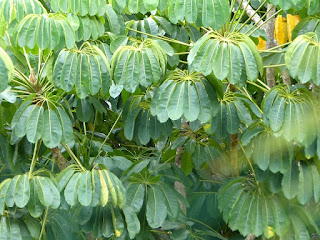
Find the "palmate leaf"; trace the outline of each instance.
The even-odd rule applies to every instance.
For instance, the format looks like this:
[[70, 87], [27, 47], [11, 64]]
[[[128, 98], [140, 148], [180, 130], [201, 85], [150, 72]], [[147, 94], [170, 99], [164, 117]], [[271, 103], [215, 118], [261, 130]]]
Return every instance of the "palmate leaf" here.
[[29, 49], [39, 48], [43, 50], [48, 49], [55, 50], [59, 50], [65, 47], [69, 49], [73, 48], [75, 44], [75, 32], [69, 20], [62, 14], [51, 13], [49, 14], [30, 14], [24, 17], [18, 25], [14, 28], [13, 33], [14, 45], [21, 47], [26, 47]]
[[83, 99], [89, 95], [96, 95], [100, 91], [104, 96], [109, 88], [110, 84], [109, 65], [109, 61], [102, 51], [96, 46], [87, 43], [82, 49], [70, 49], [72, 50], [63, 49], [59, 54], [54, 64], [53, 71], [53, 79], [56, 86], [69, 93], [75, 87], [77, 95], [80, 99]]
[[218, 107], [209, 123], [209, 127], [204, 129], [208, 134], [216, 133], [218, 137], [223, 138], [227, 137], [229, 133], [230, 134], [234, 134], [239, 131], [240, 123], [247, 125], [249, 125], [252, 123], [252, 119], [251, 112], [253, 112], [257, 117], [261, 117], [261, 113], [254, 103], [244, 95], [240, 93], [235, 93], [225, 92], [223, 98], [220, 102]]
[[196, 23], [197, 26], [211, 27], [216, 30], [219, 30], [222, 26], [228, 22], [229, 16], [229, 2], [225, 0], [179, 0], [168, 0], [168, 16], [170, 21], [176, 24], [179, 21], [185, 20], [190, 23]]
[[104, 35], [105, 31], [105, 20], [103, 17], [93, 16], [84, 16], [84, 17], [73, 15], [68, 15], [68, 18], [73, 25], [74, 25], [75, 37], [77, 42], [82, 41], [86, 41], [90, 39], [96, 40], [103, 35]]
[[297, 204], [292, 204], [294, 205], [290, 205], [290, 225], [289, 229], [286, 234], [280, 237], [281, 240], [288, 239], [295, 239], [308, 240], [313, 238], [309, 237], [313, 234], [310, 234], [315, 232], [315, 233], [319, 234], [319, 230], [316, 223], [315, 222], [314, 216], [311, 211], [307, 208]]
[[52, 148], [56, 147], [60, 142], [67, 143], [73, 139], [73, 133], [72, 124], [70, 119], [65, 110], [60, 107], [54, 110], [50, 109], [45, 111], [42, 106], [38, 106], [29, 101], [24, 101], [21, 105], [15, 114], [11, 124], [11, 128], [13, 129], [13, 133], [18, 137], [23, 137], [26, 135], [29, 142], [34, 143], [43, 138], [44, 143], [47, 147]]
[[262, 60], [257, 48], [250, 38], [244, 34], [240, 33], [230, 33], [225, 37], [216, 33], [209, 32], [198, 40], [192, 47], [189, 55], [188, 56], [188, 64], [195, 70], [202, 73], [207, 76], [212, 73], [220, 80], [228, 79], [231, 84], [236, 84], [243, 86], [247, 78], [248, 80], [255, 81], [258, 77], [259, 73], [263, 76], [263, 67]]
[[11, 59], [7, 53], [0, 47], [0, 92], [2, 92], [6, 90], [8, 86], [8, 81], [9, 83], [12, 79], [14, 75], [14, 67]]
[[8, 23], [12, 22], [14, 20], [21, 21], [26, 15], [31, 14], [39, 14], [46, 13], [46, 10], [38, 0], [0, 0], [0, 19], [3, 15], [4, 20]]
[[[145, 39], [146, 40], [129, 43], [132, 45], [124, 46], [120, 46], [115, 52], [112, 58], [111, 65], [111, 71], [113, 79], [117, 85], [122, 85], [126, 91], [133, 93], [137, 88], [140, 85], [144, 87], [149, 87], [152, 83], [157, 83], [166, 72], [167, 59], [167, 55], [173, 55], [174, 51], [170, 45], [159, 40]], [[170, 48], [170, 52], [166, 51]], [[165, 45], [166, 49], [163, 49]]]
[[[89, 217], [89, 222], [87, 219], [84, 228], [87, 229], [92, 229], [93, 234], [96, 238], [100, 238], [104, 237], [109, 238], [115, 236], [118, 238], [128, 239], [128, 230], [130, 235], [131, 239], [135, 239], [133, 238], [140, 227], [140, 223], [135, 213], [127, 206], [123, 206], [123, 213], [117, 208], [113, 208], [110, 204], [105, 207], [100, 206], [94, 209], [94, 211], [89, 212], [90, 216]], [[84, 216], [87, 218], [89, 216]]]
[[96, 15], [101, 16], [105, 14], [107, 3], [106, 1], [96, 0], [76, 0], [72, 1], [56, 0], [51, 0], [51, 6], [54, 12], [71, 13], [77, 15], [84, 16], [88, 15], [92, 16]]
[[157, 116], [158, 120], [162, 123], [166, 122], [169, 118], [172, 120], [177, 120], [183, 117], [192, 122], [199, 119], [202, 122], [208, 122], [215, 112], [217, 112], [218, 103], [216, 94], [211, 85], [205, 78], [201, 77], [199, 73], [180, 70], [171, 73], [166, 80], [157, 90], [151, 102], [151, 115]]
[[[319, 44], [316, 33], [305, 33], [307, 34], [301, 35], [294, 40], [289, 46], [287, 51], [285, 55], [285, 61], [290, 73], [291, 77], [298, 79], [303, 83], [312, 82], [317, 85], [320, 85], [320, 81], [319, 68], [320, 68], [318, 59], [320, 59], [320, 51]], [[318, 61], [314, 61], [315, 58]]]
[[21, 219], [17, 219], [12, 217], [5, 216], [1, 216], [0, 223], [0, 239], [14, 239], [19, 240], [30, 239], [30, 240], [34, 237], [28, 227], [28, 224], [23, 222]]
[[129, 140], [133, 139], [137, 142], [143, 144], [148, 144], [151, 139], [157, 140], [161, 137], [170, 135], [172, 130], [172, 122], [168, 121], [164, 123], [160, 123], [156, 117], [151, 115], [149, 107], [150, 103], [148, 103], [149, 99], [147, 93], [145, 97], [139, 97], [129, 98], [126, 103], [124, 109], [123, 115], [124, 123], [124, 131], [125, 137]]
[[121, 182], [114, 174], [107, 170], [96, 170], [80, 172], [75, 172], [74, 167], [70, 166], [66, 170], [61, 172], [58, 176], [58, 188], [60, 192], [64, 191], [64, 196], [67, 203], [72, 206], [79, 204], [86, 207], [91, 206], [96, 207], [99, 203], [102, 207], [106, 206], [109, 201], [116, 207], [122, 207], [126, 198], [126, 192]]
[[304, 87], [298, 86], [289, 86], [279, 85], [268, 92], [262, 104], [265, 117], [265, 124], [269, 125], [275, 136], [282, 136], [289, 142], [293, 140], [304, 145], [312, 144], [316, 136], [315, 124], [313, 122], [307, 129], [306, 124], [311, 119], [317, 119], [315, 115], [315, 107], [308, 91]]
[[251, 233], [257, 236], [263, 235], [267, 238], [271, 238], [276, 234], [280, 236], [284, 235], [288, 230], [290, 222], [288, 208], [283, 203], [283, 202], [279, 196], [273, 196], [267, 193], [260, 193], [265, 190], [261, 189], [261, 187], [256, 185], [248, 179], [244, 177], [238, 177], [227, 182], [219, 189], [218, 198], [219, 209], [223, 215], [223, 219], [227, 222], [233, 231], [238, 230], [244, 237]]
[[301, 162], [299, 166], [294, 162], [285, 173], [282, 180], [282, 189], [284, 196], [290, 200], [296, 197], [300, 204], [306, 205], [313, 197], [316, 203], [320, 198], [319, 194], [320, 190], [319, 186], [317, 182], [320, 176], [319, 173], [319, 169], [317, 165], [313, 162]]
[[23, 208], [27, 206], [30, 213], [33, 217], [39, 217], [42, 213], [45, 207], [50, 207], [55, 209], [60, 206], [60, 195], [58, 190], [54, 182], [50, 178], [37, 176], [30, 178], [27, 173], [23, 175], [17, 175], [13, 178], [4, 180], [0, 185], [0, 203], [3, 208], [6, 206], [9, 207], [17, 206], [19, 208]]
[[257, 165], [260, 169], [264, 171], [268, 169], [274, 173], [280, 172], [285, 173], [289, 170], [293, 157], [293, 150], [287, 142], [283, 137], [276, 137], [264, 126], [260, 123], [254, 123], [242, 133], [241, 140], [243, 146], [248, 146], [248, 149], [253, 160]]
[[180, 212], [180, 206], [178, 200], [180, 195], [171, 186], [163, 182], [158, 183], [149, 185], [147, 189], [143, 183], [139, 183], [131, 182], [127, 187], [127, 197], [126, 206], [130, 207], [133, 211], [137, 213], [141, 211], [142, 205], [143, 207], [146, 200], [146, 215], [149, 226], [153, 228], [156, 226], [161, 226], [167, 215], [176, 220]]

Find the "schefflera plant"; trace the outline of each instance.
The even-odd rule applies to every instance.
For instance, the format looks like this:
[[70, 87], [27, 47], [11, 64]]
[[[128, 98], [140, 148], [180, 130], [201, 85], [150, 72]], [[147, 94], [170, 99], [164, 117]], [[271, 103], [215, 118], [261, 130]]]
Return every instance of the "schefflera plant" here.
[[187, 70], [177, 70], [169, 74], [167, 79], [162, 83], [156, 91], [151, 103], [151, 114], [157, 117], [160, 122], [163, 123], [170, 119], [174, 121], [183, 117], [188, 121], [192, 122], [198, 120], [202, 122], [208, 122], [216, 113], [218, 109], [218, 100], [215, 91], [209, 81], [201, 74], [197, 72], [190, 72]]
[[163, 41], [150, 39], [140, 40], [132, 39], [129, 43], [129, 45], [119, 47], [114, 54], [111, 61], [111, 75], [116, 85], [120, 85], [127, 91], [131, 93], [135, 92], [139, 85], [147, 88], [151, 85], [159, 82], [162, 76], [166, 73], [167, 55], [173, 56], [174, 52], [173, 48], [167, 43]]
[[100, 92], [102, 96], [107, 95], [110, 84], [110, 66], [108, 59], [98, 47], [86, 41], [80, 48], [74, 48], [70, 50], [66, 49], [63, 49], [55, 60], [53, 66], [53, 80], [56, 86], [67, 92], [71, 92], [74, 88], [77, 95], [80, 99], [84, 99], [89, 95], [95, 95]]
[[249, 37], [242, 33], [236, 32], [229, 32], [222, 34], [216, 31], [210, 31], [196, 42], [192, 47], [188, 56], [188, 65], [194, 70], [202, 73], [206, 76], [212, 74], [221, 81], [227, 79], [232, 84], [244, 85], [247, 79], [254, 81], [258, 78], [259, 74], [263, 75], [263, 68], [262, 59], [254, 42]]

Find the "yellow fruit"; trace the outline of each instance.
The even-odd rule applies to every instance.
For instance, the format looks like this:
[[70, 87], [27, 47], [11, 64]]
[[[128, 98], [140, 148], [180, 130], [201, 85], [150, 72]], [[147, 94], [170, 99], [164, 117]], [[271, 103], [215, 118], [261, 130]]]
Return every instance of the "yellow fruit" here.
[[278, 41], [279, 45], [282, 45], [288, 42], [288, 38], [287, 23], [287, 19], [280, 15], [276, 17], [275, 24], [275, 29], [274, 36], [277, 41]]
[[258, 37], [259, 43], [257, 46], [258, 50], [266, 50], [266, 41], [264, 40], [260, 37]]
[[293, 30], [296, 26], [301, 20], [302, 19], [298, 16], [300, 15], [294, 15], [288, 14], [287, 17], [287, 25], [288, 39], [291, 43], [292, 39], [292, 32]]

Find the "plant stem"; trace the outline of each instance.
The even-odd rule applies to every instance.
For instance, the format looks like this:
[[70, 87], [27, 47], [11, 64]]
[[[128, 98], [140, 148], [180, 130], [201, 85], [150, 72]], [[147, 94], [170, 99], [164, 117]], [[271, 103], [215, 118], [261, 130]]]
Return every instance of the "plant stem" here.
[[75, 161], [82, 171], [86, 171], [86, 170], [82, 165], [79, 160], [75, 155], [71, 149], [70, 149], [68, 145], [62, 144], [62, 145], [67, 151], [74, 161]]
[[[244, 14], [245, 10], [248, 6], [251, 0], [245, 1], [247, 0], [237, 0], [237, 1], [239, 4], [239, 8], [237, 12], [236, 11], [236, 15], [237, 13], [241, 7], [244, 11], [242, 11], [238, 20], [236, 23], [236, 24], [234, 28], [236, 32], [237, 27], [239, 24]], [[247, 4], [245, 5], [242, 4]]]
[[257, 80], [257, 81], [269, 90], [272, 89], [262, 81], [258, 79]]
[[267, 50], [268, 51], [280, 48], [282, 48], [290, 44], [292, 42], [290, 42], [280, 45], [274, 47]]
[[[230, 22], [229, 20], [229, 27], [228, 29], [230, 32], [234, 23], [238, 13], [241, 8], [241, 3], [242, 5], [243, 0], [242, 0], [240, 4], [239, 5], [238, 9], [235, 11], [233, 16], [231, 20]], [[231, 16], [232, 9], [235, 7], [233, 6], [231, 9], [230, 16]], [[234, 6], [235, 4], [236, 0], [234, 1]], [[237, 20], [239, 21], [242, 19]], [[237, 24], [238, 26], [238, 21]]]
[[28, 176], [29, 180], [30, 179], [36, 163], [37, 157], [36, 158], [37, 154], [38, 141], [35, 142], [35, 143], [33, 155], [31, 164]]
[[27, 54], [25, 48], [23, 48], [24, 55], [28, 65], [30, 71], [31, 73], [32, 68]]
[[272, 68], [279, 67], [286, 66], [286, 64], [280, 64], [276, 65], [272, 65], [264, 66], [264, 68]]
[[174, 53], [174, 55], [188, 55], [190, 53], [188, 52], [181, 52], [177, 53]]
[[239, 87], [239, 90], [247, 96], [251, 101], [259, 110], [262, 114], [263, 112], [260, 108], [253, 100], [251, 96], [247, 91], [246, 88], [245, 89], [244, 86], [242, 91]]
[[251, 169], [255, 179], [257, 182], [256, 177], [256, 175], [252, 164], [246, 153], [244, 148], [241, 142], [239, 144], [241, 149], [242, 149], [243, 152], [246, 158]]
[[261, 53], [283, 53], [283, 51], [269, 50], [257, 50]]
[[45, 213], [43, 221], [41, 230], [39, 238], [41, 240], [42, 238], [42, 236], [45, 230], [45, 226], [47, 221], [48, 212], [49, 208], [48, 206], [45, 211]]
[[186, 43], [176, 40], [161, 36], [162, 37], [154, 35], [147, 33], [137, 30], [127, 27], [127, 30], [128, 28], [131, 32], [132, 31], [145, 35], [159, 39], [165, 41], [167, 41], [175, 43], [182, 45], [184, 45], [190, 47], [191, 45], [187, 43]]
[[259, 88], [260, 89], [264, 92], [268, 92], [268, 89], [266, 89], [255, 83], [251, 81], [247, 81], [248, 83]]
[[268, 0], [264, 0], [263, 4], [262, 2], [261, 4], [258, 8], [258, 9], [250, 11], [250, 16], [248, 13], [249, 18], [244, 22], [238, 30], [238, 31], [242, 31], [241, 30], [252, 18], [255, 23], [259, 22], [263, 22], [260, 25], [260, 26], [264, 24], [264, 23], [261, 19], [259, 15], [257, 15], [258, 11], [262, 8], [267, 1]]
[[120, 119], [121, 115], [122, 117], [123, 110], [122, 110], [119, 115], [115, 122], [114, 123], [108, 134], [102, 144], [98, 151], [98, 153], [96, 157], [94, 158], [93, 163], [94, 163], [96, 159], [100, 156], [101, 152], [101, 151], [103, 147], [106, 143], [110, 136], [113, 130]]
[[96, 120], [98, 116], [98, 112], [96, 109], [95, 116], [93, 127], [91, 139], [89, 148], [89, 152], [88, 153], [90, 157], [92, 146], [93, 140], [95, 132], [96, 126]]

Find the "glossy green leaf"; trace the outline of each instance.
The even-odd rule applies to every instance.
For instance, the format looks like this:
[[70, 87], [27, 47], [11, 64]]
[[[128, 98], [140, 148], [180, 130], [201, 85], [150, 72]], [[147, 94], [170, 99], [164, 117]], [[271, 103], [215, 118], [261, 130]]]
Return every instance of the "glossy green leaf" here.
[[174, 219], [177, 219], [180, 211], [180, 205], [178, 201], [177, 194], [179, 193], [174, 192], [174, 190], [166, 184], [165, 183], [161, 183], [159, 186], [164, 196], [167, 208], [168, 215]]
[[34, 105], [29, 105], [23, 112], [17, 122], [14, 128], [14, 133], [17, 137], [21, 137], [25, 136], [26, 132], [26, 123], [31, 113], [34, 108]]
[[45, 208], [40, 201], [38, 195], [37, 185], [36, 178], [31, 178], [30, 183], [30, 199], [28, 205], [28, 210], [31, 216], [35, 218], [37, 218], [41, 216]]
[[308, 202], [309, 202], [312, 197], [313, 193], [313, 189], [312, 174], [307, 164], [301, 164], [299, 167], [299, 182], [298, 193], [297, 198], [300, 203], [304, 205]]
[[76, 204], [78, 201], [77, 202], [78, 192], [77, 192], [79, 180], [81, 176], [81, 174], [77, 172], [71, 178], [65, 188], [64, 192], [64, 196], [67, 203], [72, 206]]
[[140, 223], [138, 218], [135, 212], [131, 207], [124, 206], [123, 211], [127, 225], [127, 229], [129, 233], [130, 239], [134, 239], [136, 235], [140, 232]]
[[79, 202], [84, 206], [88, 206], [91, 204], [93, 195], [91, 173], [88, 171], [80, 173], [80, 177], [79, 178], [77, 187], [78, 197]]
[[44, 129], [43, 136], [42, 136], [44, 144], [49, 148], [53, 148], [57, 146], [60, 142], [62, 138], [62, 131], [61, 127], [60, 122], [56, 114], [53, 110], [46, 110], [44, 114]]
[[77, 118], [82, 122], [88, 122], [91, 120], [94, 115], [94, 109], [91, 103], [86, 99], [79, 99], [81, 100], [77, 100]]
[[214, 58], [213, 72], [216, 77], [217, 78], [222, 81], [223, 80], [228, 76], [229, 72], [230, 60], [230, 56], [228, 50], [228, 44], [224, 42], [219, 45], [215, 59]]
[[17, 207], [21, 208], [25, 207], [28, 203], [30, 198], [30, 188], [28, 174], [27, 174], [20, 176], [20, 177], [17, 181], [17, 183], [14, 192], [14, 197], [15, 203]]
[[19, 179], [21, 176], [22, 175], [18, 175], [14, 176], [10, 182], [10, 184], [8, 188], [5, 196], [6, 200], [6, 205], [9, 207], [13, 207], [15, 202], [14, 201], [15, 190], [17, 185], [17, 183]]
[[[12, 80], [14, 72], [14, 67], [12, 61], [6, 52], [0, 47], [0, 92], [3, 92], [7, 87], [9, 82]], [[0, 8], [1, 10], [1, 6]]]
[[46, 207], [50, 206], [53, 202], [53, 194], [51, 191], [50, 185], [49, 184], [44, 177], [35, 177], [35, 181], [38, 195], [40, 201], [42, 205], [46, 206]]
[[26, 135], [29, 142], [34, 143], [40, 139], [43, 134], [44, 120], [44, 111], [43, 107], [39, 107], [35, 105], [33, 105], [33, 109], [28, 118], [26, 122]]
[[282, 190], [286, 198], [291, 199], [298, 195], [299, 189], [299, 173], [298, 168], [296, 162], [293, 161], [291, 165], [290, 164], [289, 169], [284, 175], [282, 181]]
[[284, 119], [285, 110], [285, 106], [286, 104], [285, 99], [280, 97], [275, 102], [273, 106], [270, 110], [269, 114], [270, 124], [271, 129], [276, 132], [277, 131], [281, 129]]
[[187, 82], [182, 82], [178, 84], [177, 83], [168, 102], [168, 107], [167, 111], [168, 113], [168, 117], [172, 120], [176, 120], [180, 119], [184, 112], [184, 103], [185, 85], [189, 83]]
[[166, 217], [167, 213], [167, 208], [165, 202], [165, 200], [163, 194], [160, 189], [156, 186], [153, 186], [148, 189], [147, 203], [146, 208], [146, 215], [147, 221], [150, 227], [155, 228], [156, 228], [160, 227], [163, 223]]
[[69, 117], [65, 111], [61, 108], [59, 106], [56, 110], [56, 112], [58, 119], [59, 119], [62, 130], [62, 137], [61, 141], [66, 144], [67, 143], [73, 140], [73, 130], [72, 123]]
[[53, 197], [53, 200], [51, 206], [50, 204], [50, 208], [54, 209], [58, 209], [60, 206], [60, 193], [57, 188], [56, 184], [49, 178], [44, 178], [44, 180], [46, 180], [48, 184]]

